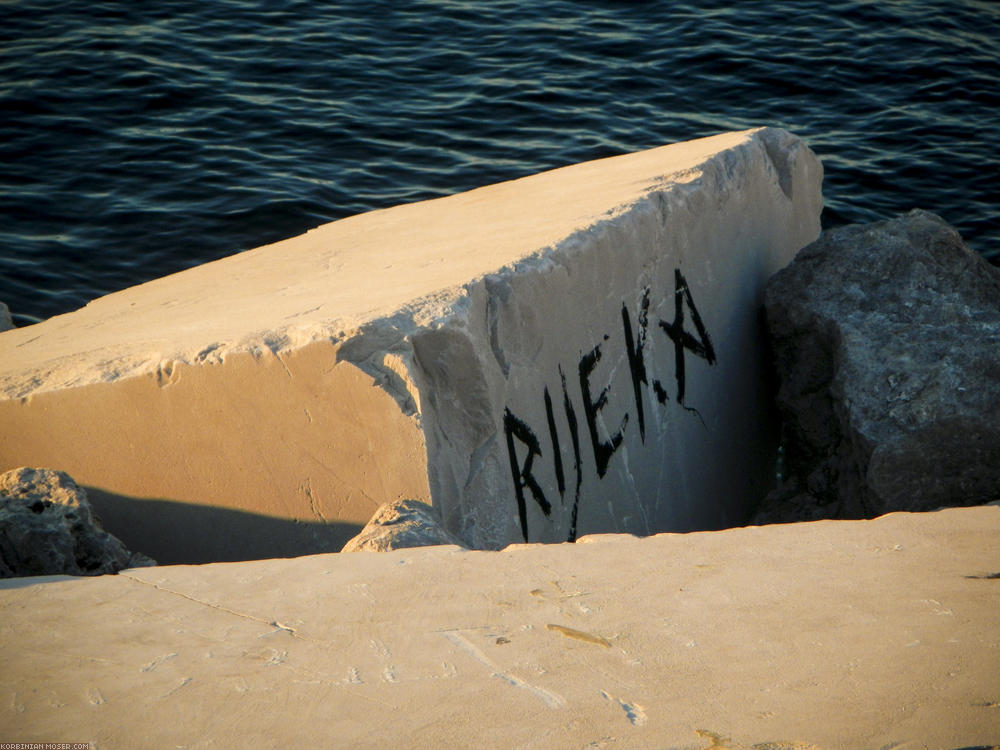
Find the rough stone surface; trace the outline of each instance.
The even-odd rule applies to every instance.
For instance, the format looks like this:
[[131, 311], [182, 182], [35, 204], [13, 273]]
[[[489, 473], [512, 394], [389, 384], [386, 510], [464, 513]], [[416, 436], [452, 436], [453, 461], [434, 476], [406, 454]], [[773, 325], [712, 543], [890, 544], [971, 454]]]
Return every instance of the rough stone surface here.
[[757, 522], [827, 518], [871, 517], [895, 510], [929, 510], [944, 506], [981, 504], [1000, 498], [1000, 272], [967, 247], [954, 229], [934, 214], [917, 210], [890, 221], [828, 230], [771, 280], [766, 293], [767, 316], [780, 383], [778, 402], [785, 422], [788, 483], [767, 498], [756, 518]]
[[6, 331], [15, 328], [15, 326], [8, 307], [5, 303], [0, 302], [0, 332]]
[[[165, 563], [313, 554], [341, 548], [383, 503], [408, 497], [438, 507], [444, 528], [475, 548], [496, 548], [519, 541], [559, 542], [589, 533], [708, 529], [742, 523], [773, 481], [776, 424], [767, 396], [764, 336], [759, 317], [765, 280], [820, 234], [822, 166], [803, 141], [778, 128], [758, 128], [582, 163], [448, 197], [374, 211], [95, 300], [82, 309], [0, 336], [0, 467], [59, 465], [86, 486], [108, 529]], [[245, 525], [245, 533], [219, 535], [218, 518]]]
[[142, 554], [130, 552], [117, 538], [104, 531], [99, 520], [93, 516], [86, 494], [66, 473], [49, 469], [20, 468], [0, 474], [0, 577], [16, 577], [60, 574], [77, 575], [98, 575], [117, 572], [125, 568], [155, 565], [154, 561]]
[[353, 552], [366, 551], [383, 552], [396, 549], [442, 545], [455, 545], [464, 546], [463, 542], [440, 526], [440, 518], [433, 507], [417, 500], [402, 500], [382, 505], [358, 536], [348, 541], [341, 552]]

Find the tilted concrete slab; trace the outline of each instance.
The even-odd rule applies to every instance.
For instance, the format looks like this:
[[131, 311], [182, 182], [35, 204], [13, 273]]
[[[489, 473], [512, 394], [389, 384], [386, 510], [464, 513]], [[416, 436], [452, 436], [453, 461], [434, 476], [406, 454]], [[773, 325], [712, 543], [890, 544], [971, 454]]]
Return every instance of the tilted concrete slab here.
[[1000, 739], [1000, 547], [1000, 507], [986, 506], [919, 514], [895, 514], [872, 521], [835, 521], [636, 538], [618, 535], [586, 537], [576, 544], [518, 545], [496, 553], [440, 547], [252, 562], [136, 569], [114, 576], [76, 580], [16, 579], [0, 580], [0, 641], [3, 645], [0, 726], [2, 740], [93, 742], [92, 748], [326, 747], [365, 748], [766, 748], [777, 749], [979, 748]]
[[354, 216], [295, 237], [97, 299], [79, 311], [0, 335], [0, 470], [29, 464], [66, 470], [86, 489], [109, 530], [133, 548], [166, 562], [268, 557], [337, 549], [385, 502], [409, 496], [440, 507], [446, 527], [475, 547], [497, 547], [515, 540], [562, 541], [599, 530], [636, 533], [718, 527], [739, 523], [770, 480], [774, 437], [765, 394], [758, 312], [763, 282], [819, 233], [821, 166], [807, 146], [783, 130], [757, 128], [573, 166], [445, 198]]

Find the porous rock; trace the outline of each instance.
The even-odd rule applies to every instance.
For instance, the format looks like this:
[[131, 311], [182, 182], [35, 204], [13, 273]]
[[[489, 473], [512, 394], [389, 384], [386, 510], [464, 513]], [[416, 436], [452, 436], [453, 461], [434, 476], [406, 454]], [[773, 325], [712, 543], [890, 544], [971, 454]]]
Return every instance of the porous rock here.
[[464, 547], [463, 542], [442, 528], [438, 514], [433, 507], [417, 500], [405, 499], [382, 505], [359, 535], [348, 541], [341, 552], [375, 551], [380, 552], [405, 548], [444, 545], [456, 545]]
[[117, 572], [124, 568], [156, 565], [155, 561], [139, 553], [132, 553], [115, 537], [103, 529], [99, 519], [93, 515], [84, 490], [66, 473], [49, 469], [23, 467], [0, 474], [0, 578], [59, 574], [80, 575], [98, 575]]
[[892, 220], [828, 230], [769, 282], [764, 300], [780, 385], [777, 402], [785, 423], [787, 482], [765, 500], [755, 519], [757, 523], [824, 518], [865, 518], [893, 511], [914, 511], [985, 503], [1000, 497], [1000, 272], [965, 245], [957, 231], [933, 213], [917, 210]]

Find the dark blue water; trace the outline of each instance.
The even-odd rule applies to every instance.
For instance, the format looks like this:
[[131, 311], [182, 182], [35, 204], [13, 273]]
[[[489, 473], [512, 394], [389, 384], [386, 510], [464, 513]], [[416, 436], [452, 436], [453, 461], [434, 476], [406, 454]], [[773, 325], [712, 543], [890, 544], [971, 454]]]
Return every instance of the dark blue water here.
[[571, 163], [762, 124], [783, 126], [804, 138], [826, 163], [824, 225], [875, 220], [917, 207], [933, 210], [958, 227], [973, 248], [1000, 263], [1000, 174], [996, 152], [1000, 137], [1000, 2], [823, 0], [789, 3], [496, 1], [359, 2], [138, 0], [131, 2], [8, 0], [0, 4], [0, 294], [21, 325], [76, 308], [97, 296], [221, 256], [297, 234], [320, 223], [370, 209], [447, 194]]

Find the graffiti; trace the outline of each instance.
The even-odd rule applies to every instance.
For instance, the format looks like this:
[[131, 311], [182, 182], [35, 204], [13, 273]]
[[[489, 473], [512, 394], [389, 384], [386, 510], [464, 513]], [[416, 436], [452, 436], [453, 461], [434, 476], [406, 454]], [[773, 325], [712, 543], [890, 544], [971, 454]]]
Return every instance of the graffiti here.
[[[525, 542], [529, 539], [528, 516], [528, 495], [546, 518], [551, 517], [554, 504], [535, 475], [536, 460], [545, 460], [540, 440], [531, 426], [508, 408], [504, 409], [503, 422], [521, 529]], [[615, 454], [623, 443], [632, 413], [626, 412], [614, 432], [602, 437], [598, 428], [602, 411], [607, 407], [611, 384], [597, 387], [592, 381], [610, 336], [605, 334], [602, 340], [581, 356], [577, 364], [578, 386], [593, 463], [592, 469], [598, 479], [604, 479]], [[672, 345], [674, 357], [675, 400], [684, 407], [686, 388], [685, 356], [688, 352], [712, 365], [716, 364], [716, 353], [685, 278], [678, 268], [674, 274], [674, 313], [672, 321], [657, 320], [657, 327]], [[651, 388], [659, 405], [667, 405], [669, 393], [660, 379], [650, 377], [646, 360], [651, 289], [647, 287], [642, 292], [634, 328], [631, 314], [626, 304], [621, 307], [621, 320], [640, 442], [646, 441], [646, 421], [644, 391]], [[562, 416], [568, 429], [574, 462], [575, 482], [570, 513], [568, 541], [575, 541], [581, 489], [585, 467], [581, 449], [580, 426], [563, 369], [559, 364], [558, 371], [562, 396]], [[551, 465], [560, 499], [565, 504], [567, 485], [556, 410], [549, 388], [545, 385], [542, 395], [549, 441], [552, 446]], [[685, 327], [687, 311], [695, 332]]]

